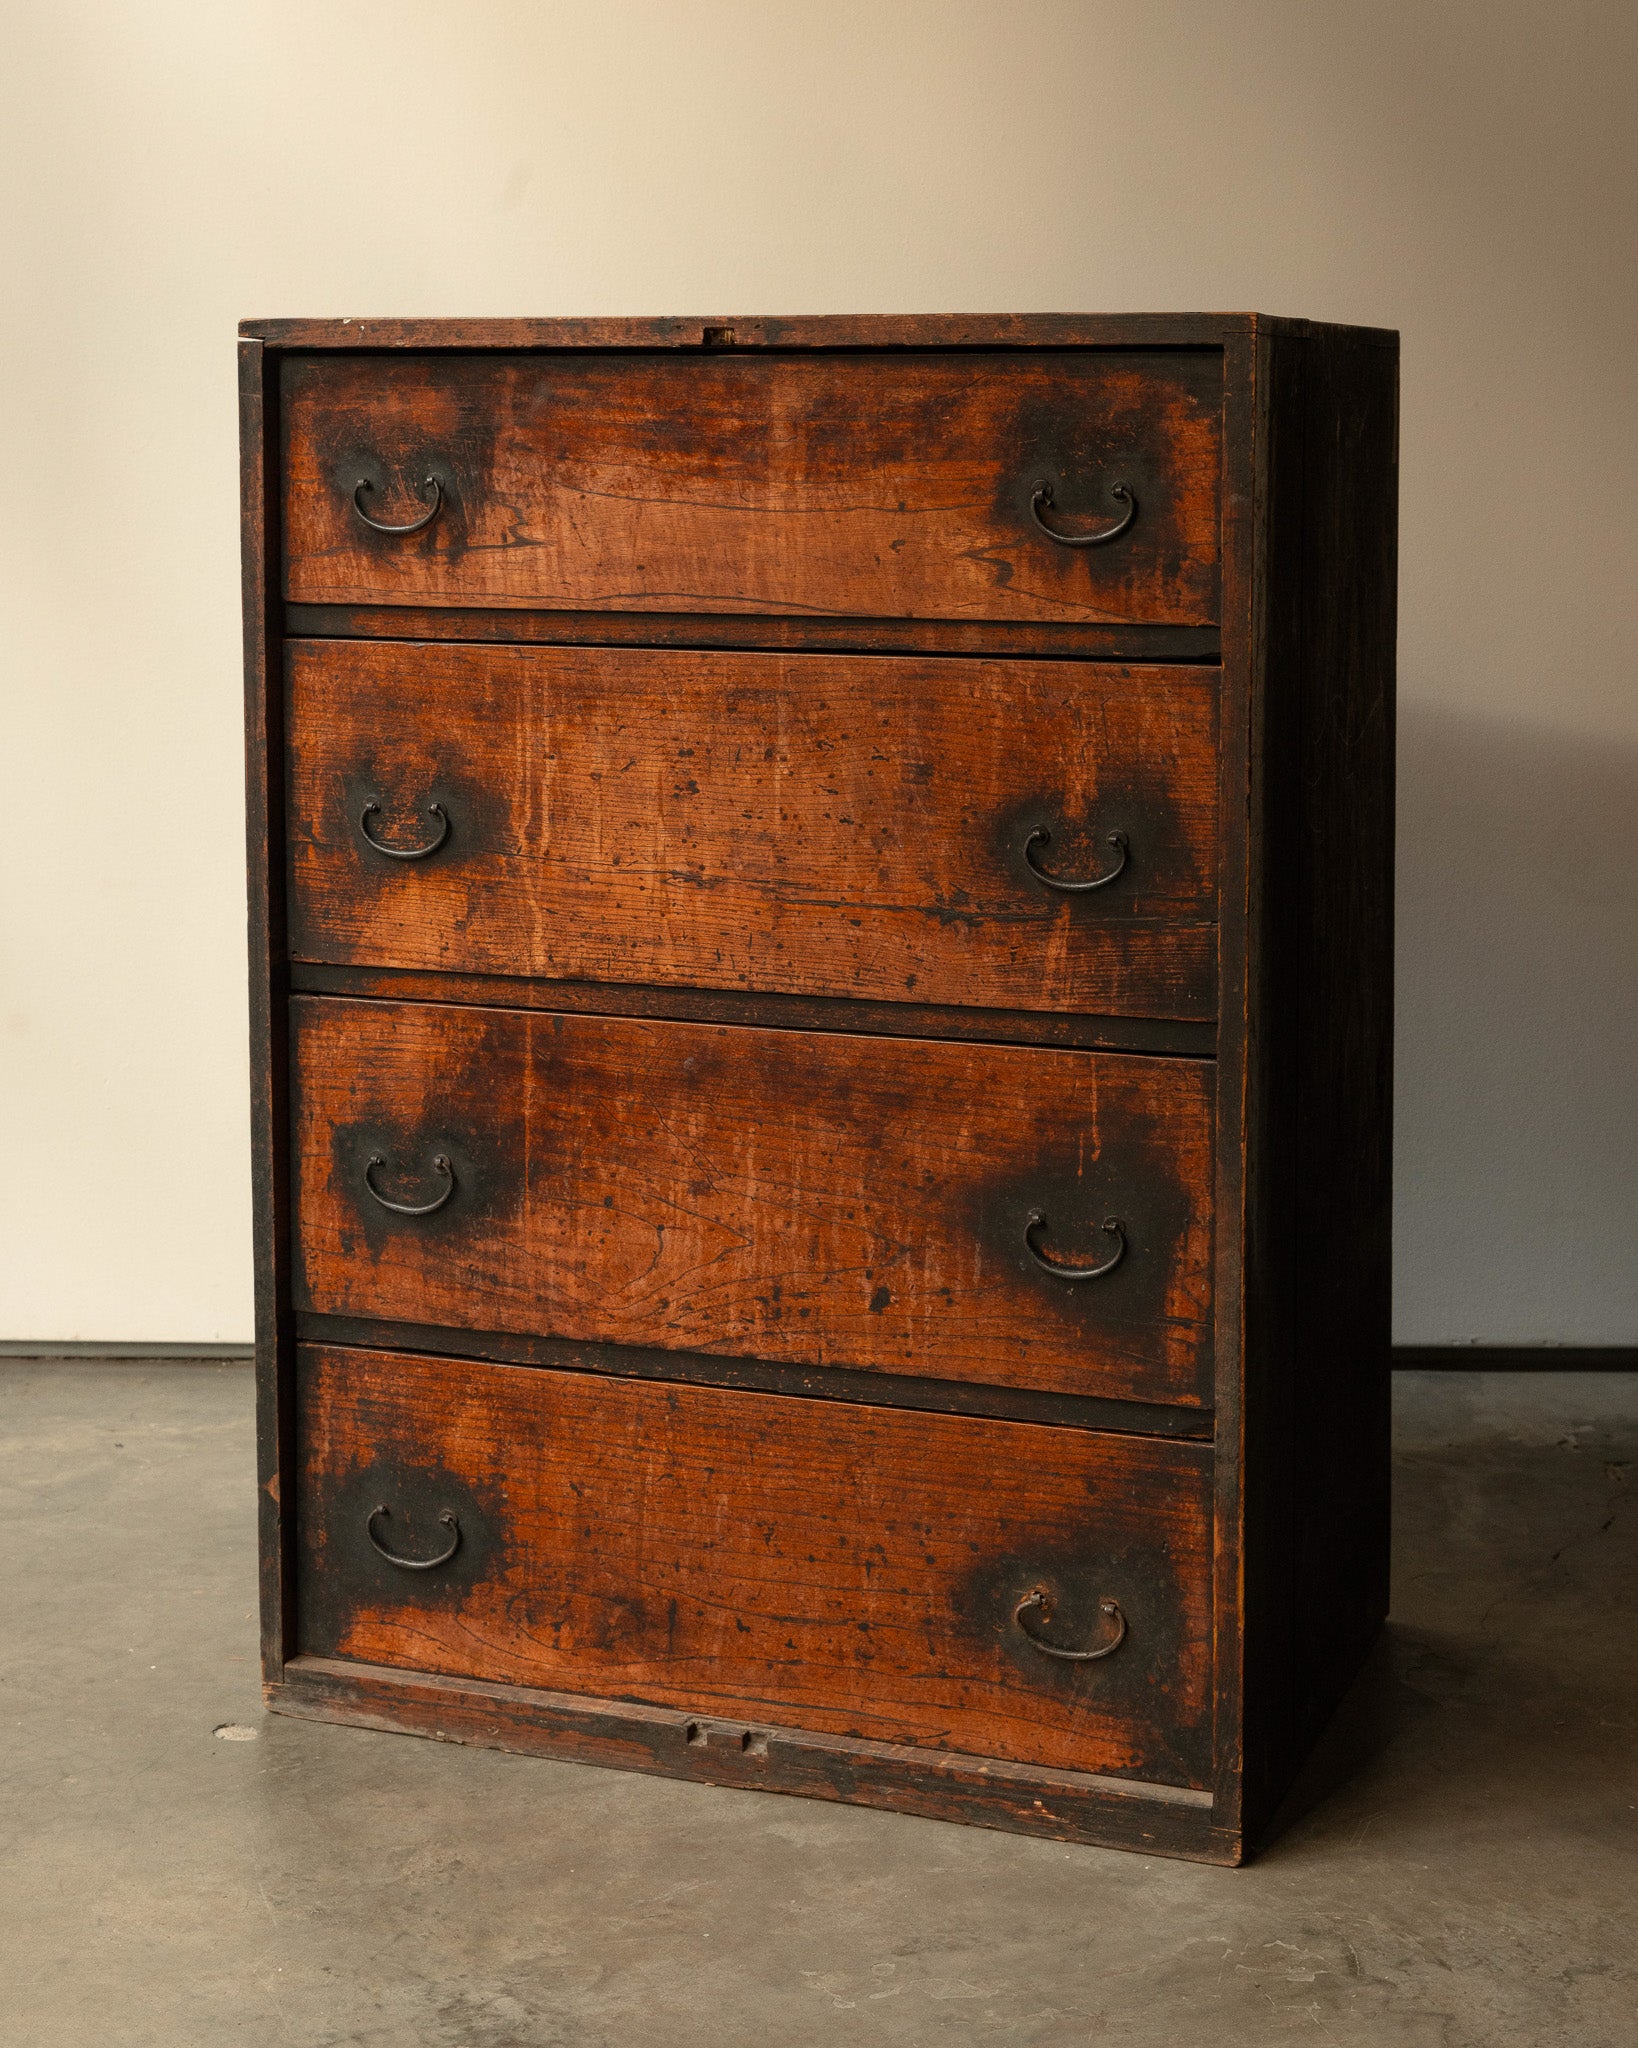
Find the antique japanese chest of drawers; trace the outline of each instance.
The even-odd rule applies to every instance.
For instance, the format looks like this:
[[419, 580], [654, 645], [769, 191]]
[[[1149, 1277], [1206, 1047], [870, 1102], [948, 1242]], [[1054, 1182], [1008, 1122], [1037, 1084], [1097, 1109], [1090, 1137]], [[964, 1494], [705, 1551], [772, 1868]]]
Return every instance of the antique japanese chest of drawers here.
[[1385, 1613], [1397, 337], [1255, 316], [246, 323], [242, 345], [264, 1656], [269, 1704], [281, 1711], [1228, 1862], [1253, 1848]]

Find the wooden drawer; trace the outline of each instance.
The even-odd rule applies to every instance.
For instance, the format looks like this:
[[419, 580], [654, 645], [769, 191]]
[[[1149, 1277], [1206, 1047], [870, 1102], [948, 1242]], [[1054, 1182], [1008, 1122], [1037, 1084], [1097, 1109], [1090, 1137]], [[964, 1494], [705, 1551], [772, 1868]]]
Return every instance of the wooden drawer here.
[[[1208, 1403], [1210, 1379], [1213, 1065], [1188, 1060], [316, 997], [293, 1002], [298, 1308], [319, 1313], [868, 1370], [1153, 1402]], [[1067, 1279], [1039, 1264], [1105, 1265], [1097, 1278]], [[439, 1207], [424, 1215], [393, 1213], [378, 1200]]]
[[[303, 1348], [298, 1355], [298, 1615], [304, 1653], [686, 1709], [755, 1724], [789, 1725], [1193, 1787], [1205, 1782], [1211, 1733], [1210, 1448], [1031, 1425], [354, 1350]], [[1064, 1661], [1037, 1647], [1095, 1648], [1119, 1645], [1097, 1661]], [[393, 1564], [382, 1551], [424, 1562], [454, 1548], [446, 1563], [423, 1570]]]
[[[1210, 670], [1081, 663], [303, 641], [288, 647], [291, 955], [325, 963], [729, 988], [939, 1004], [1205, 1020], [1214, 1012], [1217, 896], [1217, 678]], [[1045, 880], [1112, 880], [1095, 890], [1068, 894]]]
[[[295, 602], [444, 604], [633, 611], [1211, 625], [1218, 620], [1222, 354], [1206, 349], [722, 356], [476, 354], [292, 357], [283, 364], [286, 596]], [[1127, 521], [1103, 544], [1076, 548], [1049, 534], [1081, 539]], [[377, 532], [365, 519], [410, 526], [432, 512], [416, 532]]]

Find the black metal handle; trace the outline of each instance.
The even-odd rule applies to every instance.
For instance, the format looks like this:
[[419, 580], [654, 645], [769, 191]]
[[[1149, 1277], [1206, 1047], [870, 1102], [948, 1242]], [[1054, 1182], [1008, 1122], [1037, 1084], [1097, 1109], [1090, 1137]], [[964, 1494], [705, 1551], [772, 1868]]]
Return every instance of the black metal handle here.
[[1087, 879], [1069, 879], [1052, 874], [1040, 865], [1033, 849], [1051, 844], [1052, 834], [1045, 826], [1037, 826], [1028, 833], [1023, 846], [1023, 856], [1033, 875], [1045, 886], [1061, 893], [1082, 894], [1106, 888], [1125, 871], [1129, 856], [1129, 843], [1123, 831], [1115, 830], [1107, 834], [1106, 843], [1117, 852], [1114, 864], [1102, 874]]
[[413, 1571], [428, 1571], [446, 1564], [455, 1556], [461, 1541], [460, 1525], [455, 1514], [447, 1509], [438, 1515], [438, 1522], [452, 1532], [447, 1548], [434, 1557], [422, 1559], [408, 1557], [388, 1549], [377, 1536], [374, 1526], [378, 1518], [390, 1518], [390, 1509], [384, 1504], [375, 1507], [366, 1519], [366, 1535], [373, 1548], [388, 1562], [401, 1569]]
[[1030, 1644], [1043, 1655], [1067, 1662], [1092, 1662], [1106, 1658], [1119, 1649], [1127, 1635], [1127, 1620], [1119, 1604], [1114, 1598], [1101, 1598], [1098, 1604], [1100, 1613], [1113, 1624], [1113, 1631], [1108, 1640], [1090, 1648], [1071, 1648], [1049, 1642], [1035, 1630], [1027, 1616], [1037, 1619], [1041, 1625], [1050, 1624], [1054, 1610], [1054, 1604], [1049, 1594], [1040, 1588], [1024, 1596], [1015, 1610], [1013, 1619]]
[[1084, 1282], [1107, 1275], [1119, 1265], [1127, 1250], [1127, 1242], [1123, 1225], [1119, 1218], [1106, 1218], [1100, 1228], [1114, 1240], [1114, 1250], [1103, 1262], [1087, 1266], [1071, 1266], [1047, 1260], [1041, 1256], [1034, 1241], [1037, 1233], [1044, 1228], [1046, 1220], [1042, 1211], [1031, 1211], [1023, 1234], [1025, 1247], [1033, 1262], [1039, 1269], [1055, 1278], [1070, 1282]]
[[433, 1170], [444, 1178], [446, 1185], [434, 1199], [424, 1204], [406, 1204], [390, 1199], [377, 1188], [372, 1177], [376, 1169], [386, 1165], [384, 1155], [372, 1154], [364, 1169], [363, 1179], [366, 1189], [380, 1206], [392, 1213], [408, 1217], [422, 1217], [431, 1215], [442, 1209], [450, 1200], [457, 1185], [452, 1163], [445, 1153], [437, 1153], [432, 1160]]
[[391, 535], [411, 535], [426, 528], [440, 512], [443, 500], [443, 487], [438, 477], [430, 475], [423, 480], [421, 488], [423, 497], [430, 493], [429, 509], [413, 521], [402, 524], [392, 524], [375, 519], [364, 509], [363, 494], [376, 488], [370, 478], [359, 479], [353, 495], [354, 509], [360, 519], [375, 532]]
[[1050, 510], [1054, 507], [1053, 487], [1049, 480], [1040, 479], [1035, 482], [1030, 503], [1031, 514], [1040, 530], [1059, 545], [1077, 549], [1103, 545], [1115, 539], [1132, 525], [1138, 511], [1137, 500], [1129, 485], [1122, 481], [1112, 482], [1109, 495], [1126, 508], [1113, 524], [1086, 534], [1074, 535], [1062, 532], [1047, 524], [1041, 515], [1043, 508]]
[[369, 826], [369, 819], [382, 811], [379, 801], [371, 800], [364, 805], [358, 819], [358, 830], [365, 841], [375, 852], [392, 859], [410, 861], [423, 859], [438, 851], [449, 837], [450, 821], [441, 804], [430, 801], [426, 807], [427, 814], [438, 822], [435, 837], [423, 845], [407, 848], [395, 847], [375, 837]]

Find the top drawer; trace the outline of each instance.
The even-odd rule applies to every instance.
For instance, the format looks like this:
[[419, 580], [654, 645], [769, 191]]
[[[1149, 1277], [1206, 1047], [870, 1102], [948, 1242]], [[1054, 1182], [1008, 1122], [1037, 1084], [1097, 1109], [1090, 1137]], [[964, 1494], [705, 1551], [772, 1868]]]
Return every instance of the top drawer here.
[[300, 603], [406, 603], [681, 613], [791, 614], [1031, 623], [1214, 625], [1218, 620], [1222, 357], [1216, 350], [794, 355], [506, 354], [295, 357], [284, 362], [286, 597]]

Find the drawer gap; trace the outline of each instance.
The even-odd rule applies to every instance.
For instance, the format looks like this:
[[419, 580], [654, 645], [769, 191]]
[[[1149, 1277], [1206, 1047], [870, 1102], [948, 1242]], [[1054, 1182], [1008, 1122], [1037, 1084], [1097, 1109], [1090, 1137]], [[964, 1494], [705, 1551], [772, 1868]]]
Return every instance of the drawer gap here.
[[870, 618], [818, 619], [771, 614], [633, 614], [535, 609], [287, 603], [283, 609], [284, 632], [294, 638], [612, 646], [654, 650], [719, 649], [726, 651], [857, 654], [913, 654], [929, 658], [1043, 659], [1213, 666], [1222, 663], [1219, 628], [1134, 625], [1018, 627], [1003, 621], [971, 623]]
[[839, 1401], [852, 1405], [899, 1408], [1195, 1442], [1214, 1440], [1213, 1409], [1068, 1395], [837, 1367], [807, 1368], [748, 1358], [535, 1337], [302, 1312], [295, 1319], [298, 1339], [344, 1349], [390, 1350], [495, 1363]]
[[519, 1009], [873, 1036], [905, 1037], [1210, 1059], [1217, 1051], [1217, 1024], [1205, 1021], [1001, 1011], [863, 1001], [853, 999], [630, 984], [572, 982], [388, 968], [357, 968], [297, 960], [288, 969], [292, 993], [363, 999]]

